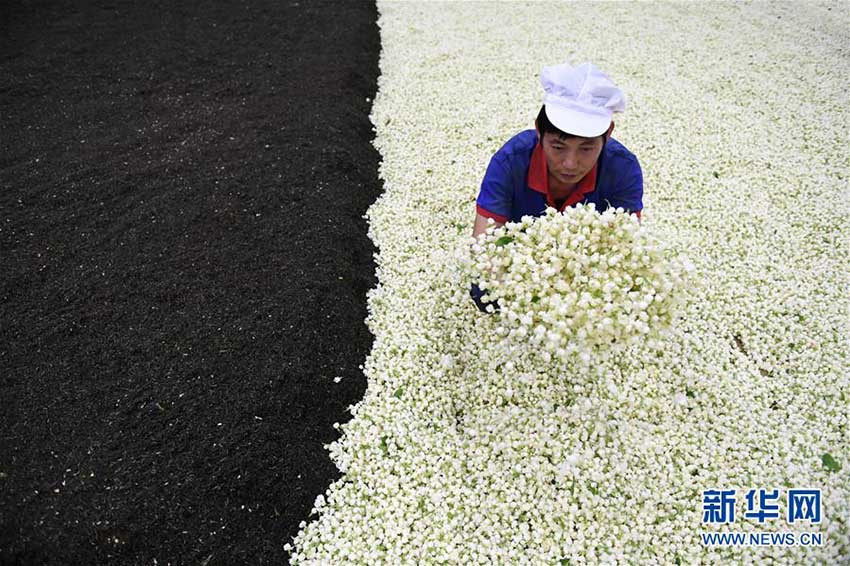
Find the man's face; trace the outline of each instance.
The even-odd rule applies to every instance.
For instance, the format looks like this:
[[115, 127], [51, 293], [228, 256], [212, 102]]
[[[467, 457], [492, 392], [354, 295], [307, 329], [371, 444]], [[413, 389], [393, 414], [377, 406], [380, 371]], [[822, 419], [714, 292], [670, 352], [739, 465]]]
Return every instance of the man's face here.
[[604, 136], [598, 136], [594, 138], [574, 137], [562, 140], [557, 134], [545, 133], [543, 139], [543, 150], [546, 157], [549, 175], [555, 179], [558, 184], [572, 185], [578, 182], [591, 170], [598, 159], [604, 144]]

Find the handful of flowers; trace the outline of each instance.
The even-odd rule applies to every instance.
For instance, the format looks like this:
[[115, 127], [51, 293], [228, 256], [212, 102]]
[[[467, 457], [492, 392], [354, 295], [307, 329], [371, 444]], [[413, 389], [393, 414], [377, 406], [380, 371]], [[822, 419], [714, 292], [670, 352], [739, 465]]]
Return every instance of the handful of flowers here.
[[551, 206], [541, 218], [526, 216], [519, 223], [510, 222], [499, 228], [490, 227], [471, 242], [472, 254], [465, 266], [467, 275], [486, 292], [482, 300], [498, 302], [500, 319], [496, 331], [515, 347], [530, 346], [548, 361], [554, 356], [563, 360], [578, 360], [588, 365], [595, 351], [604, 357], [637, 341], [657, 338], [669, 326], [680, 298], [686, 273], [693, 268], [686, 258], [678, 257], [651, 240], [636, 218], [620, 208], [597, 213], [593, 204], [579, 205], [559, 213]]

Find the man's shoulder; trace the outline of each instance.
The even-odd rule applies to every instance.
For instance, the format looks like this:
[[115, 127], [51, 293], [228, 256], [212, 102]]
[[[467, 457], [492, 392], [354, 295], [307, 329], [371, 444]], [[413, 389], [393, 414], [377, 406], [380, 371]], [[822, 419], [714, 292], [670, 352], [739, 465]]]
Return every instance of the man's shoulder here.
[[639, 167], [639, 162], [636, 156], [632, 152], [612, 136], [605, 145], [604, 152], [604, 160], [607, 161], [617, 167], [629, 168], [634, 167]]
[[530, 129], [519, 132], [512, 137], [496, 152], [495, 156], [506, 165], [512, 165], [516, 163], [529, 160], [532, 152], [537, 143], [537, 134], [535, 129]]

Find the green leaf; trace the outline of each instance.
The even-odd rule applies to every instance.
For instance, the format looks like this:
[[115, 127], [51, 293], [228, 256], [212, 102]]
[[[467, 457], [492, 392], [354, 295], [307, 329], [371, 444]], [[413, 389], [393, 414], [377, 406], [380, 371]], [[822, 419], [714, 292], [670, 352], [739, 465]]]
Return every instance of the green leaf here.
[[536, 295], [534, 295], [531, 300], [532, 303], [537, 303], [540, 301], [540, 297]]
[[402, 396], [403, 392], [403, 388], [399, 387], [401, 388], [396, 389], [394, 393], [393, 392], [393, 396], [400, 399]]
[[824, 453], [822, 456], [822, 462], [825, 467], [831, 472], [836, 472], [841, 470], [841, 465], [834, 459], [832, 455], [828, 453]]
[[512, 242], [514, 240], [513, 237], [509, 236], [503, 236], [496, 240], [495, 245], [498, 246], [503, 246], [507, 244]]
[[562, 566], [569, 566], [571, 563], [569, 558], [562, 558], [561, 560], [560, 558], [559, 564]]
[[388, 446], [387, 441], [388, 437], [386, 436], [382, 436], [381, 439], [380, 447], [382, 451], [385, 456], [388, 455]]
[[588, 484], [588, 488], [593, 495], [598, 495], [599, 493], [599, 489], [590, 484]]
[[719, 173], [715, 171], [714, 170], [713, 175], [715, 178], [719, 178]]

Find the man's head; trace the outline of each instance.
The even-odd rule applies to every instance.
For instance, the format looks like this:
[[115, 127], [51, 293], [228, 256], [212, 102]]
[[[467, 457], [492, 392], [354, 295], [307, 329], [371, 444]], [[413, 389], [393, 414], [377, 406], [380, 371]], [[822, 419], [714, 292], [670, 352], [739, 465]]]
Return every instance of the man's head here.
[[591, 170], [597, 161], [606, 142], [614, 126], [613, 120], [607, 131], [596, 137], [584, 137], [567, 133], [554, 126], [549, 120], [545, 113], [545, 104], [541, 109], [535, 122], [541, 144], [547, 160], [547, 166], [549, 173], [559, 184], [570, 185], [578, 182]]

